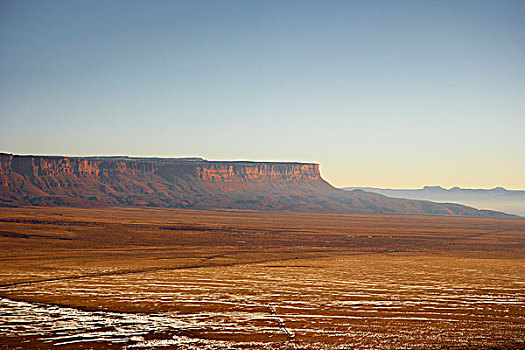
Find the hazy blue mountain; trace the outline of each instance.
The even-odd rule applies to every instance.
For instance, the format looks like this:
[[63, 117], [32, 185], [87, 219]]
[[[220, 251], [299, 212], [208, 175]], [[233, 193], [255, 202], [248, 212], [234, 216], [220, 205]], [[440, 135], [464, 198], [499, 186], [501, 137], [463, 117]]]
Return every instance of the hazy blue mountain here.
[[343, 189], [350, 190], [360, 189], [367, 192], [377, 193], [391, 197], [408, 199], [427, 200], [436, 202], [457, 203], [474, 207], [480, 209], [487, 209], [500, 211], [521, 216], [525, 216], [525, 190], [508, 190], [501, 187], [497, 187], [492, 189], [468, 189], [456, 187], [448, 189], [438, 186], [426, 186], [421, 189], [388, 189], [365, 187], [348, 187]]

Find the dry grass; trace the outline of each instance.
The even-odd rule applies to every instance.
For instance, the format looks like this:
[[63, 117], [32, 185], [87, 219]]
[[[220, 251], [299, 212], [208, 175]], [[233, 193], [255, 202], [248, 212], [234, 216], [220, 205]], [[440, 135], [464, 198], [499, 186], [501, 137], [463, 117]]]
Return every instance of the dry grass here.
[[[303, 348], [307, 349], [372, 348], [519, 348], [525, 345], [525, 220], [411, 216], [343, 215], [276, 212], [238, 211], [149, 210], [143, 209], [3, 208], [0, 212], [0, 295], [11, 300], [46, 303], [42, 306], [4, 300], [3, 311], [8, 310], [0, 319], [0, 341], [6, 349], [16, 345], [25, 348], [60, 346], [64, 348], [96, 348], [168, 345], [178, 349], [221, 348]], [[58, 305], [55, 318], [47, 319], [49, 305]], [[11, 323], [16, 318], [32, 320], [31, 325]], [[98, 326], [85, 326], [85, 319], [97, 318]], [[78, 338], [85, 341], [70, 343], [64, 340]], [[97, 333], [96, 338], [78, 336]], [[122, 342], [107, 340], [116, 337]], [[132, 333], [140, 337], [132, 340]]]

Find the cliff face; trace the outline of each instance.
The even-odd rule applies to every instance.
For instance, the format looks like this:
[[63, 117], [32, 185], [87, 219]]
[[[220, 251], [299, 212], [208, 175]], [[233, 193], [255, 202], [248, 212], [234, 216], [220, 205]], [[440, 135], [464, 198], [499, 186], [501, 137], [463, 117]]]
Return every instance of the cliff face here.
[[98, 164], [91, 162], [87, 159], [72, 158], [54, 157], [15, 156], [8, 154], [0, 154], [0, 170], [3, 175], [10, 173], [17, 173], [24, 176], [57, 176], [67, 174], [86, 175], [98, 175], [100, 171]]
[[198, 208], [206, 209], [219, 208], [365, 213], [388, 213], [478, 216], [504, 216], [504, 214], [478, 210], [460, 205], [444, 204], [413, 200], [396, 199], [361, 191], [347, 191], [335, 189], [321, 178], [318, 164], [304, 163], [251, 162], [228, 162], [208, 161], [198, 158], [165, 159], [160, 158], [96, 157], [70, 157], [22, 156], [0, 153], [0, 206], [22, 206], [26, 205], [91, 207], [96, 206], [142, 206]]
[[247, 181], [254, 182], [281, 181], [317, 181], [321, 179], [318, 164], [286, 163], [229, 162], [215, 162], [200, 160], [139, 158], [79, 158], [57, 157], [27, 156], [17, 156], [1, 153], [0, 158], [0, 174], [5, 175], [15, 173], [25, 176], [31, 176], [58, 177], [66, 175], [87, 176], [99, 176], [103, 174], [109, 175], [116, 172], [123, 174], [138, 175], [158, 175], [168, 179], [183, 176], [191, 176], [204, 181], [217, 182]]
[[319, 168], [318, 164], [277, 163], [242, 163], [236, 164], [220, 163], [215, 163], [196, 167], [195, 177], [207, 181], [253, 181], [257, 182], [268, 181], [315, 181], [320, 180]]

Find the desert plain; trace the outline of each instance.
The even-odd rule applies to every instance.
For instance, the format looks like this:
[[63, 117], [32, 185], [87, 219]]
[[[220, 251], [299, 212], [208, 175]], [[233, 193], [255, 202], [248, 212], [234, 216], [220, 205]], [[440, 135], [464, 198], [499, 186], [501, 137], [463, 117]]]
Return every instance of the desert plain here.
[[132, 349], [136, 348], [185, 349], [520, 349], [525, 347], [525, 220], [406, 215], [330, 214], [264, 211], [113, 208], [90, 209], [25, 207], [0, 209], [0, 349]]

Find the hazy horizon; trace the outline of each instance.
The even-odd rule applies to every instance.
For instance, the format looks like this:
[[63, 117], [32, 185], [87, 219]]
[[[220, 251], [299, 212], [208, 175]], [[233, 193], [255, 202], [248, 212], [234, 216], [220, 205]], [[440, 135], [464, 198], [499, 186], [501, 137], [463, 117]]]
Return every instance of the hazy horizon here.
[[3, 1], [0, 5], [0, 151], [8, 153], [46, 155], [111, 155], [173, 157], [200, 157], [213, 160], [288, 161], [320, 163], [322, 177], [336, 187], [420, 188], [428, 184], [446, 187], [524, 189], [525, 111], [525, 3], [518, 1], [367, 2], [329, 1], [166, 1], [146, 2], [124, 1], [59, 1], [33, 2]]
[[427, 186], [423, 188], [413, 189], [398, 189], [382, 188], [360, 187], [347, 187], [342, 189], [349, 190], [360, 189], [368, 192], [372, 192], [395, 198], [399, 198], [419, 200], [425, 200], [440, 203], [456, 203], [474, 207], [478, 209], [485, 209], [498, 211], [525, 217], [525, 190], [513, 190], [505, 189], [501, 187], [489, 189], [469, 188], [461, 188], [455, 187], [449, 189], [437, 186]]
[[428, 185], [428, 184], [418, 188], [413, 187], [409, 188], [401, 188], [381, 187], [359, 186], [349, 186], [345, 188], [371, 188], [380, 189], [403, 190], [418, 190], [430, 187], [430, 188], [434, 187], [438, 187], [444, 190], [449, 190], [457, 188], [464, 190], [492, 190], [500, 188], [502, 188], [506, 190], [518, 191], [524, 189], [511, 189], [500, 186], [497, 186], [489, 188], [476, 188], [455, 186], [449, 187], [442, 186], [438, 184], [432, 184]]

